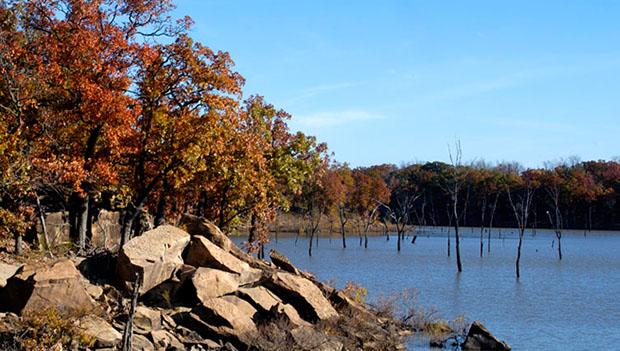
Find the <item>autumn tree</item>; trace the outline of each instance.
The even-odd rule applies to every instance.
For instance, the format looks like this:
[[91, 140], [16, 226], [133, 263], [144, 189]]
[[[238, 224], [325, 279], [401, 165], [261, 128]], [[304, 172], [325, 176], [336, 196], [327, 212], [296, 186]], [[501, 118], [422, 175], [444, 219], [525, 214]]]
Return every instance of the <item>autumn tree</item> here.
[[42, 179], [62, 186], [70, 193], [73, 204], [70, 209], [76, 219], [71, 223], [78, 238], [77, 244], [81, 251], [85, 248], [91, 200], [103, 190], [118, 183], [120, 159], [130, 150], [128, 141], [135, 135], [133, 125], [140, 110], [135, 101], [127, 92], [130, 88], [136, 60], [145, 37], [168, 33], [177, 26], [164, 14], [172, 8], [170, 1], [153, 1], [131, 2], [116, 0], [83, 1], [65, 0], [54, 1], [26, 0], [9, 3], [18, 14], [19, 30], [23, 32], [27, 42], [23, 45], [30, 71], [37, 77], [37, 84], [45, 94], [36, 98], [37, 108], [29, 138], [34, 141], [30, 154], [33, 170]]
[[[364, 240], [364, 247], [368, 248], [368, 232], [372, 224], [376, 221], [381, 205], [389, 200], [390, 191], [384, 179], [379, 174], [368, 174], [368, 170], [358, 168], [353, 171], [354, 189], [351, 195], [351, 203], [362, 224], [362, 232]], [[360, 247], [362, 244], [362, 236], [360, 236]]]
[[[140, 57], [136, 97], [140, 107], [140, 115], [133, 128], [138, 135], [128, 158], [127, 169], [128, 188], [123, 227], [123, 242], [129, 241], [136, 220], [154, 193], [158, 191], [160, 197], [165, 196], [164, 182], [168, 185], [168, 190], [185, 188], [205, 172], [217, 172], [222, 168], [208, 169], [214, 164], [225, 166], [235, 154], [234, 144], [228, 148], [226, 144], [239, 117], [237, 108], [243, 80], [232, 68], [233, 64], [228, 54], [221, 52], [216, 53], [185, 35], [181, 35], [171, 44], [143, 48]], [[220, 178], [227, 182], [230, 176], [222, 173]], [[177, 209], [184, 208], [185, 204], [178, 204]]]

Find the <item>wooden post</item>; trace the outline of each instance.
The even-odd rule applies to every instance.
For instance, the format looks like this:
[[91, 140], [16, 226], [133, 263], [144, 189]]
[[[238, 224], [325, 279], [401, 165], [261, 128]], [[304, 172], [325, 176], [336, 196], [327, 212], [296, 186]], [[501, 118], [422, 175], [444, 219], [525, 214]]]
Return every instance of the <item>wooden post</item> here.
[[133, 294], [127, 321], [125, 327], [123, 337], [122, 346], [121, 351], [132, 351], [133, 324], [133, 320], [135, 313], [137, 302], [139, 296], [140, 278], [139, 274], [137, 272], [135, 275], [135, 280], [133, 290]]

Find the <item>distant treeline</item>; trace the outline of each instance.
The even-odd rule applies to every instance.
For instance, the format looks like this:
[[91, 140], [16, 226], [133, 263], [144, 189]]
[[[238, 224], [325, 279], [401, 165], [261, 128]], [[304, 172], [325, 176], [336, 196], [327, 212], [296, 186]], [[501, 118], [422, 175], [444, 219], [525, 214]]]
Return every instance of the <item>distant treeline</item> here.
[[[461, 226], [490, 227], [519, 227], [515, 220], [515, 208], [520, 214], [521, 210], [517, 194], [526, 186], [531, 189], [533, 196], [529, 206], [527, 226], [532, 228], [575, 229], [620, 229], [620, 164], [614, 161], [589, 161], [558, 164], [541, 169], [525, 169], [517, 163], [505, 163], [492, 166], [482, 163], [467, 165], [456, 165], [439, 162], [430, 162], [399, 167], [390, 164], [352, 169], [342, 163], [331, 166], [327, 172], [324, 183], [326, 215], [345, 219], [347, 214], [355, 214], [357, 219], [365, 217], [370, 221], [394, 221], [395, 212], [409, 225], [450, 226], [454, 224], [453, 198], [453, 185], [458, 182], [458, 221]], [[512, 205], [509, 196], [514, 200]]]

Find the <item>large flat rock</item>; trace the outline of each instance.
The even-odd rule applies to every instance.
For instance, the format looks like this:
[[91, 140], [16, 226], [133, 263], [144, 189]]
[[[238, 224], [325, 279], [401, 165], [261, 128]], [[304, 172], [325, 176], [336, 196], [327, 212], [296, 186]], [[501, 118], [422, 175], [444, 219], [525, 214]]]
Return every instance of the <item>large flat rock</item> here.
[[330, 319], [338, 316], [337, 312], [321, 292], [319, 288], [309, 280], [303, 277], [287, 272], [276, 272], [266, 283], [268, 288], [286, 303], [293, 305], [300, 315], [303, 318], [311, 322]]
[[15, 275], [8, 280], [0, 299], [0, 303], [4, 309], [18, 313], [26, 314], [48, 308], [54, 308], [63, 313], [72, 313], [89, 311], [95, 309], [95, 304], [86, 289], [87, 283], [70, 259], [62, 259], [51, 264], [35, 266], [29, 265], [25, 266]]
[[258, 280], [261, 275], [261, 271], [250, 267], [248, 263], [241, 260], [213, 243], [205, 237], [201, 236], [193, 236], [185, 260], [186, 264], [198, 267], [205, 267], [214, 268], [228, 272], [234, 273], [238, 275], [241, 284], [247, 284]]
[[236, 274], [222, 271], [217, 269], [207, 268], [202, 267], [197, 269], [191, 279], [192, 284], [195, 290], [197, 299], [202, 302], [206, 300], [223, 296], [235, 292], [239, 287], [238, 277]]
[[139, 292], [144, 293], [154, 287], [170, 278], [175, 269], [183, 264], [182, 254], [190, 240], [190, 235], [184, 231], [173, 226], [163, 225], [132, 239], [123, 246], [119, 255], [117, 267], [117, 274], [119, 278], [127, 282], [133, 282], [135, 279], [135, 273], [139, 274], [142, 280]]
[[22, 267], [21, 265], [14, 265], [1, 262], [0, 263], [0, 288], [2, 288], [7, 284], [7, 280], [15, 275], [18, 270], [18, 269]]

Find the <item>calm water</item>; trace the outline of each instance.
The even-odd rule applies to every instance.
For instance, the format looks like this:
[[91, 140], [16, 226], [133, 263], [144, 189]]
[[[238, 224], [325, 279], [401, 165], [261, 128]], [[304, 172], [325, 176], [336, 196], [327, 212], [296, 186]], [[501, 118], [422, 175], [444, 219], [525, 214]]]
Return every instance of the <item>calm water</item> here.
[[[375, 301], [379, 296], [397, 293], [410, 288], [418, 289], [420, 303], [426, 307], [436, 307], [442, 317], [450, 319], [463, 314], [470, 320], [479, 319], [497, 336], [512, 345], [514, 350], [620, 350], [620, 233], [593, 232], [584, 237], [583, 232], [565, 232], [562, 239], [563, 261], [557, 260], [557, 246], [552, 247], [554, 235], [540, 230], [534, 235], [528, 231], [524, 242], [521, 266], [521, 279], [516, 281], [514, 262], [516, 246], [515, 232], [503, 229], [501, 235], [496, 231], [492, 232], [491, 253], [486, 253], [486, 237], [484, 257], [479, 258], [479, 239], [469, 229], [465, 229], [461, 244], [463, 272], [457, 275], [454, 255], [447, 257], [445, 229], [425, 229], [414, 244], [404, 241], [401, 253], [397, 253], [395, 236], [389, 242], [383, 237], [370, 237], [368, 250], [360, 247], [357, 237], [352, 236], [347, 239], [347, 249], [342, 249], [340, 238], [321, 238], [311, 257], [307, 254], [308, 239], [300, 237], [296, 245], [294, 237], [280, 237], [277, 242], [273, 238], [270, 245], [288, 256], [298, 267], [314, 273], [322, 280], [333, 280], [340, 289], [348, 281], [354, 281], [369, 289], [368, 301]], [[415, 350], [429, 349], [423, 342], [412, 340], [408, 349]]]

